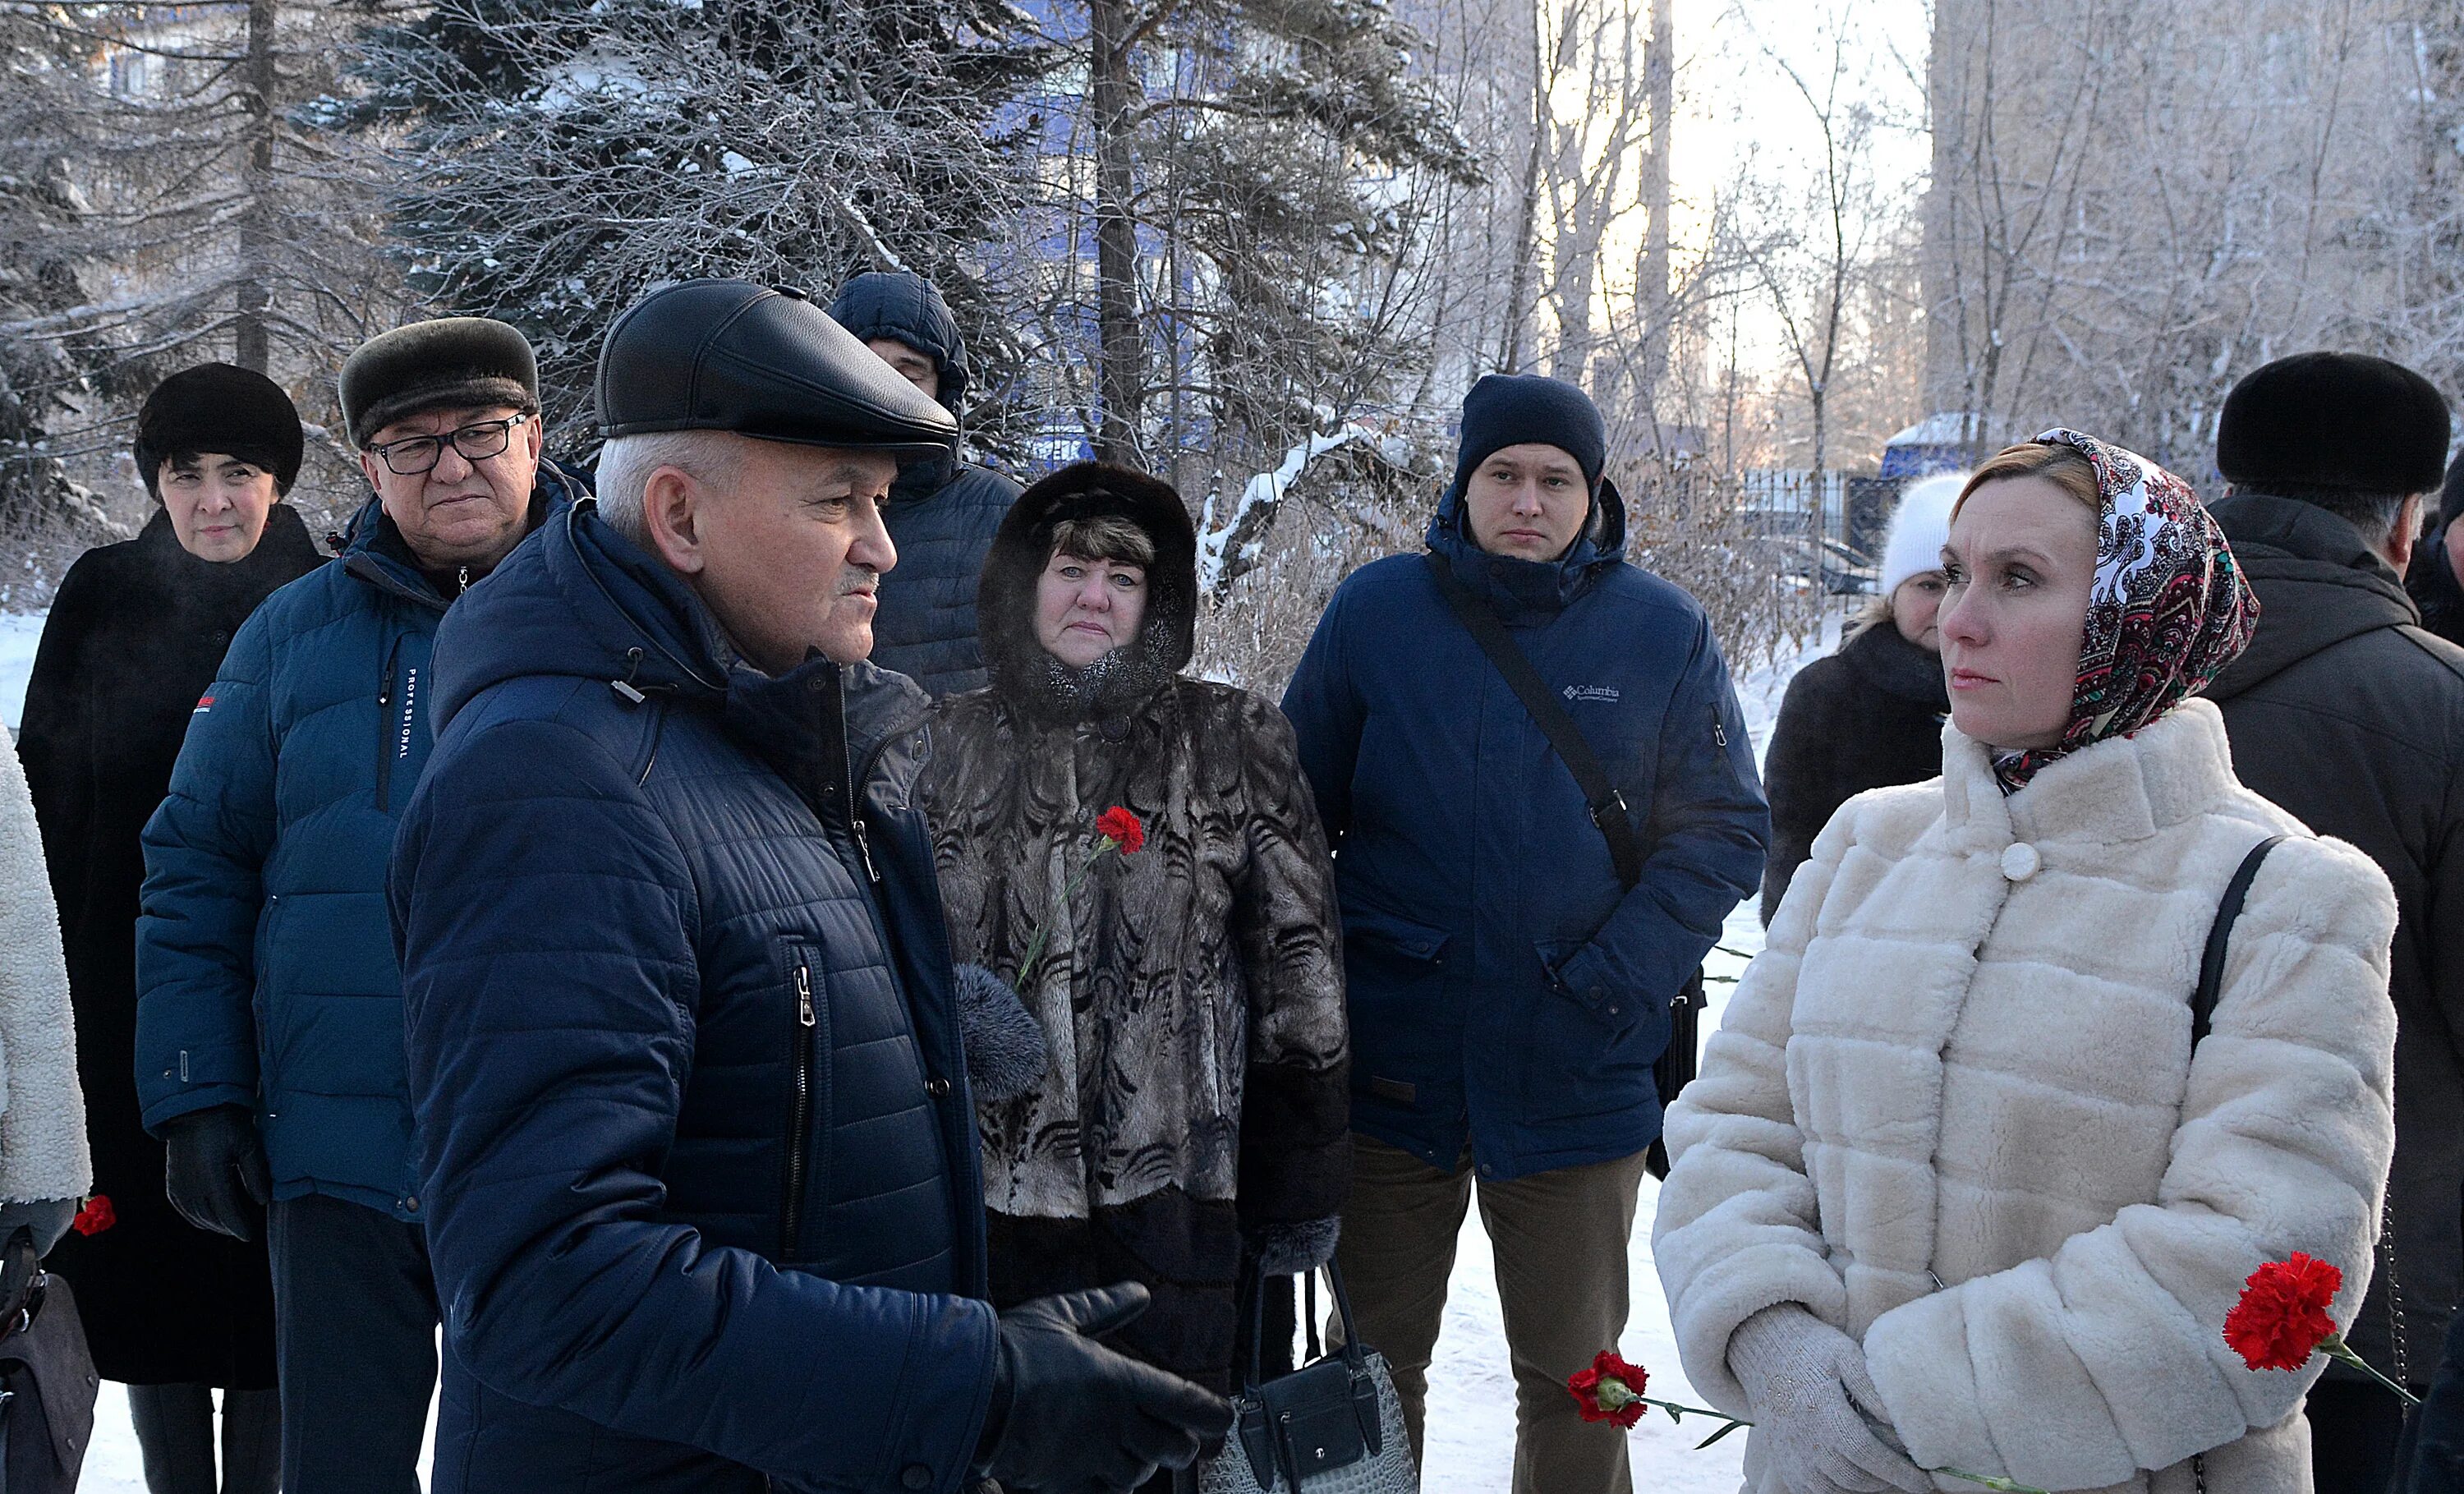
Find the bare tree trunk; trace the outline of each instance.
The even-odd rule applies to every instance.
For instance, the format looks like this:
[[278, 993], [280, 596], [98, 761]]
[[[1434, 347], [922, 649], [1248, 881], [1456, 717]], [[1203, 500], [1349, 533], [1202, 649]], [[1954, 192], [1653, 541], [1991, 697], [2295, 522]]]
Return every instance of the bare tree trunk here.
[[1131, 129], [1133, 99], [1131, 50], [1131, 8], [1126, 0], [1090, 0], [1090, 80], [1096, 157], [1097, 314], [1100, 352], [1100, 420], [1094, 447], [1100, 460], [1142, 468], [1139, 417], [1144, 388], [1143, 345], [1137, 315], [1136, 230], [1132, 206], [1134, 189]]
[[1515, 250], [1498, 363], [1502, 372], [1518, 372], [1532, 307], [1538, 207], [1550, 117], [1548, 91], [1551, 74], [1544, 62], [1540, 0], [1533, 0], [1531, 23], [1531, 85], [1530, 142], [1525, 165]]
[[242, 181], [247, 201], [240, 226], [240, 267], [244, 277], [238, 289], [234, 361], [243, 367], [262, 373], [269, 369], [270, 350], [265, 313], [270, 304], [271, 256], [274, 234], [273, 209], [269, 191], [273, 172], [276, 124], [275, 33], [278, 19], [275, 0], [251, 0], [248, 12], [249, 156]]
[[1657, 397], [1669, 357], [1671, 235], [1671, 189], [1670, 154], [1673, 144], [1674, 106], [1673, 80], [1673, 0], [1652, 0], [1650, 33], [1645, 63], [1649, 148], [1643, 162], [1642, 188], [1648, 222], [1637, 294], [1642, 304], [1645, 338], [1640, 375], [1640, 403], [1653, 429], [1655, 446], [1665, 448]]

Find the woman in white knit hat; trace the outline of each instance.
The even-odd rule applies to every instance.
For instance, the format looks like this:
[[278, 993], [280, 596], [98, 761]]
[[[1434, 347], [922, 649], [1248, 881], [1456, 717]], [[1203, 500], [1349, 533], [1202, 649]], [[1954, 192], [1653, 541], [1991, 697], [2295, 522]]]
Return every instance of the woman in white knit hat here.
[[1768, 749], [1764, 779], [1774, 832], [1763, 882], [1761, 915], [1768, 924], [1815, 837], [1842, 802], [1867, 789], [1924, 781], [1942, 772], [1941, 729], [1949, 705], [1939, 655], [1936, 616], [1946, 585], [1940, 559], [1952, 507], [1968, 475], [1955, 472], [1922, 478], [1905, 487], [1888, 530], [1878, 599], [1854, 621], [1837, 651], [1804, 668], [1790, 685]]

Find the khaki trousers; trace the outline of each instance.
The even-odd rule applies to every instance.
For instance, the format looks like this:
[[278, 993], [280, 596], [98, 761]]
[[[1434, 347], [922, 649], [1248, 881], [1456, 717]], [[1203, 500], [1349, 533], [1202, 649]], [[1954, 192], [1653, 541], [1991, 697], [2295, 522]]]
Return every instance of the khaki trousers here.
[[[1611, 1424], [1583, 1422], [1564, 1381], [1603, 1349], [1616, 1349], [1629, 1311], [1629, 1250], [1645, 1154], [1477, 1185], [1483, 1223], [1492, 1245], [1505, 1330], [1517, 1388], [1517, 1439], [1512, 1486], [1516, 1494], [1631, 1494], [1626, 1435]], [[1457, 1242], [1475, 1186], [1468, 1152], [1451, 1172], [1432, 1168], [1405, 1151], [1355, 1133], [1352, 1197], [1344, 1212], [1337, 1256], [1362, 1339], [1388, 1358], [1401, 1400], [1416, 1461], [1422, 1458], [1426, 1373], [1438, 1340]]]

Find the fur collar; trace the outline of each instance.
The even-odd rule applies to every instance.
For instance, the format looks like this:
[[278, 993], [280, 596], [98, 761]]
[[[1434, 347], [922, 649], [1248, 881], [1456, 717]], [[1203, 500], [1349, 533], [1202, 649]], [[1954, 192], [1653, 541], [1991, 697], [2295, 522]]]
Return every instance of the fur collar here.
[[[979, 641], [993, 689], [1006, 703], [1050, 725], [1117, 721], [1134, 711], [1186, 667], [1193, 653], [1197, 591], [1195, 529], [1176, 489], [1151, 476], [1105, 464], [1079, 463], [1056, 472], [1024, 491], [1002, 522], [988, 554], [978, 593]], [[1053, 531], [1064, 520], [1110, 514], [1129, 517], [1153, 540], [1157, 557], [1148, 571], [1148, 606], [1136, 641], [1080, 670], [1053, 659], [1036, 639], [1034, 614], [1037, 584], [1049, 557]]]

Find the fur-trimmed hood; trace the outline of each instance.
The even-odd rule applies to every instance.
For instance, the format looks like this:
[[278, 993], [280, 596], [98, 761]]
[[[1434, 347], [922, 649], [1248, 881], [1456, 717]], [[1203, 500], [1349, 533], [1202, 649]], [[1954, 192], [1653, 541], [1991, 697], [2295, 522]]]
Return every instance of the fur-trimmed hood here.
[[[1024, 490], [1000, 527], [985, 561], [978, 595], [979, 641], [993, 689], [1004, 698], [1046, 718], [1079, 719], [1121, 714], [1186, 667], [1193, 655], [1197, 587], [1195, 528], [1177, 492], [1166, 482], [1128, 469], [1088, 461], [1062, 469]], [[1038, 643], [1034, 621], [1036, 587], [1050, 554], [1053, 532], [1065, 520], [1109, 515], [1122, 516], [1138, 525], [1155, 545], [1155, 560], [1149, 568], [1146, 611], [1136, 642], [1085, 670], [1069, 670]]]

